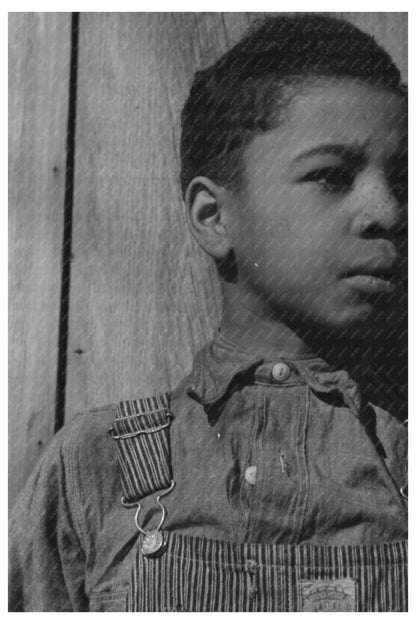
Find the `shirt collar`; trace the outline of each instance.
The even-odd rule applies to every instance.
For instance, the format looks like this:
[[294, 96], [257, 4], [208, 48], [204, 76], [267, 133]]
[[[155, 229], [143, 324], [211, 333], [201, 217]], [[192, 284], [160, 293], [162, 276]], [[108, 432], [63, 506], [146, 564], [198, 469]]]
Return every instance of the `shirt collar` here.
[[[248, 351], [234, 343], [218, 330], [212, 341], [203, 347], [196, 355], [190, 379], [190, 383], [186, 389], [189, 396], [208, 408], [212, 407], [221, 401], [231, 388], [238, 377], [248, 377], [255, 369], [266, 361], [263, 357]], [[319, 358], [315, 358], [292, 362], [302, 376], [305, 383], [318, 392], [328, 393], [336, 390], [340, 390], [351, 405], [359, 405], [360, 399], [357, 386], [345, 370], [334, 370], [323, 360]], [[281, 359], [287, 360], [287, 358], [280, 358], [276, 351], [276, 363]]]
[[228, 339], [218, 330], [214, 336], [213, 341], [204, 346], [196, 355], [191, 375], [191, 386], [187, 389], [188, 394], [204, 405], [213, 404], [221, 400], [236, 377], [238, 375], [249, 372], [254, 367], [262, 363], [264, 359], [245, 350]]

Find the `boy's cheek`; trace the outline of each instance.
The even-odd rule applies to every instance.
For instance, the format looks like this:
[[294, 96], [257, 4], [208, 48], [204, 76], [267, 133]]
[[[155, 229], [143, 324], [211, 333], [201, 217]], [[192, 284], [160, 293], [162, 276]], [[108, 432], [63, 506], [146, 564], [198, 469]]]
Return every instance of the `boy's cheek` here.
[[391, 312], [395, 305], [393, 297], [375, 298], [371, 299], [352, 293], [342, 280], [335, 280], [329, 284], [322, 275], [322, 277], [305, 274], [296, 281], [280, 280], [265, 280], [268, 299], [276, 309], [284, 309], [290, 314], [295, 314], [306, 321], [322, 328], [338, 331], [357, 329], [372, 321], [377, 317], [392, 317]]

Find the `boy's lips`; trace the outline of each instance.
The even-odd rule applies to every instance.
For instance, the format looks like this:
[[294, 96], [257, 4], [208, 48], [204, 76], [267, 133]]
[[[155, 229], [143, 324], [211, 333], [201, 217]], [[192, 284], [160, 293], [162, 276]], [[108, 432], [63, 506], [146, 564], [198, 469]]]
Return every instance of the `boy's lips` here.
[[363, 292], [370, 294], [378, 294], [383, 293], [388, 294], [392, 294], [396, 291], [397, 283], [388, 279], [371, 275], [359, 274], [344, 278], [350, 285]]
[[384, 260], [379, 258], [355, 266], [343, 273], [342, 278], [346, 281], [353, 287], [363, 292], [370, 294], [393, 294], [396, 290], [399, 279], [398, 268], [398, 262], [390, 259]]

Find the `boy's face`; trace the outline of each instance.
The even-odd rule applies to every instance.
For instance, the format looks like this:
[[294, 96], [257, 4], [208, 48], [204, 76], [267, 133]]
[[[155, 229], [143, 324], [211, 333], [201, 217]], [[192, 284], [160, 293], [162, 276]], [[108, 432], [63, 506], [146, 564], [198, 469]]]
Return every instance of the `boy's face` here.
[[239, 269], [239, 279], [244, 280], [248, 288], [276, 311], [285, 313], [290, 318], [336, 331], [351, 329], [374, 319], [378, 312], [388, 310], [403, 292], [401, 282], [405, 266], [406, 182], [406, 104], [402, 98], [386, 90], [350, 79], [337, 80], [318, 79], [314, 84], [302, 90], [294, 97], [278, 127], [254, 138], [245, 151], [243, 188], [231, 210], [231, 238]]

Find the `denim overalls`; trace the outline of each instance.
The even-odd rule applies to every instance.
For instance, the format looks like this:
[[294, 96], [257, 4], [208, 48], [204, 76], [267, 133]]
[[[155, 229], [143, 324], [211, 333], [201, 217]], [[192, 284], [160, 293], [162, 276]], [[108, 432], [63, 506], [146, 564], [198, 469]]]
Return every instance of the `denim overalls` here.
[[[405, 426], [371, 405], [362, 406], [357, 386], [344, 371], [331, 372], [322, 360], [255, 362], [240, 353], [222, 335], [217, 335], [213, 344], [203, 350], [196, 359], [192, 380], [173, 394], [146, 401], [130, 401], [120, 404], [115, 425], [126, 502], [144, 498], [151, 493], [168, 491], [164, 504], [169, 508], [158, 543], [145, 547], [158, 523], [157, 512], [150, 518], [139, 539], [128, 600], [128, 610], [141, 611], [399, 611], [407, 609], [406, 542], [407, 519], [403, 486], [406, 479], [403, 457], [406, 449]], [[197, 442], [207, 417], [212, 431], [200, 446]], [[198, 414], [190, 406], [189, 395], [205, 407]], [[230, 368], [219, 381], [216, 366], [228, 363]], [[169, 491], [173, 477], [177, 485]], [[189, 470], [199, 469], [190, 478]]]

